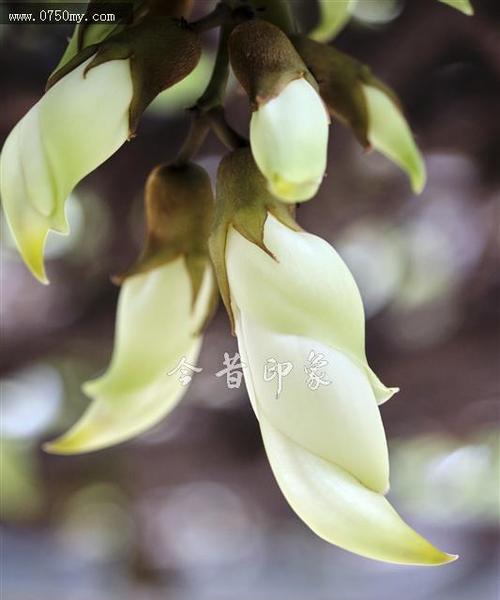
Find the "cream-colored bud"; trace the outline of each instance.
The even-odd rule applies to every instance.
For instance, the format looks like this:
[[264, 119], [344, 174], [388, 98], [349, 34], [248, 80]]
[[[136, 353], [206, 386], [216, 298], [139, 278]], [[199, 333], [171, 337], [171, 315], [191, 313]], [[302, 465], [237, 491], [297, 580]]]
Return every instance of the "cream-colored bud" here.
[[329, 123], [329, 118], [325, 107], [318, 93], [306, 79], [300, 78], [289, 83], [278, 96], [261, 105], [252, 115], [250, 126], [250, 138], [252, 153], [257, 165], [267, 180], [268, 188], [274, 196], [285, 202], [300, 202], [312, 198], [316, 193], [323, 179], [326, 167]]

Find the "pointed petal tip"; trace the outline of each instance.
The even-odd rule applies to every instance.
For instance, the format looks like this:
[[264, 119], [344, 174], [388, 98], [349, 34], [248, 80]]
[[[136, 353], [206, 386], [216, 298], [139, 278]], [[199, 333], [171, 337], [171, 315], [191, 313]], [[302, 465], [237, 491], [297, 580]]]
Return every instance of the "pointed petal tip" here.
[[44, 285], [49, 285], [49, 280], [46, 274], [44, 262], [43, 254], [38, 255], [34, 255], [23, 252], [21, 254], [24, 261], [27, 267], [31, 273], [35, 278], [39, 282]]
[[459, 554], [451, 554], [440, 550], [432, 546], [434, 552], [429, 556], [423, 556], [423, 560], [421, 562], [409, 563], [404, 563], [406, 564], [416, 566], [428, 566], [432, 567], [436, 566], [441, 566], [455, 562], [459, 558]]
[[412, 189], [414, 194], [419, 195], [423, 192], [426, 184], [426, 174], [425, 167], [421, 166], [417, 171], [409, 174]]
[[41, 448], [47, 453], [58, 455], [72, 455], [83, 454], [100, 450], [112, 445], [117, 442], [111, 441], [107, 441], [98, 428], [93, 427], [89, 424], [84, 423], [80, 424], [77, 422], [69, 431], [51, 441], [44, 443]]
[[72, 445], [65, 440], [65, 436], [61, 436], [51, 441], [42, 444], [42, 450], [48, 454], [61, 455], [66, 455], [77, 454], [83, 451], [81, 450], [75, 449]]

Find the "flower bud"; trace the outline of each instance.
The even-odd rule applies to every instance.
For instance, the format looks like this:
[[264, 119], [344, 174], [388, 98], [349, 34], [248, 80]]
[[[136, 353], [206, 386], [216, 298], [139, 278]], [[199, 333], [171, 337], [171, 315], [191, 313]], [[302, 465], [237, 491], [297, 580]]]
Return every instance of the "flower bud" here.
[[372, 75], [368, 67], [332, 47], [310, 40], [303, 36], [295, 36], [293, 42], [318, 81], [321, 95], [331, 113], [349, 126], [363, 146], [368, 147], [372, 146], [406, 171], [415, 193], [420, 193], [425, 185], [426, 174], [425, 165], [408, 125], [401, 111], [399, 102], [393, 91]]
[[[438, 550], [404, 523], [384, 497], [389, 485], [389, 469], [387, 447], [378, 405], [392, 396], [396, 389], [386, 388], [368, 366], [365, 353], [363, 306], [358, 289], [351, 274], [335, 250], [324, 240], [300, 230], [288, 212], [276, 218], [277, 207], [269, 203], [262, 178], [254, 175], [256, 168], [249, 159], [248, 150], [240, 150], [227, 158], [219, 170], [217, 184], [218, 217], [210, 241], [211, 254], [219, 278], [223, 259], [230, 307], [234, 318], [240, 356], [246, 367], [243, 371], [249, 395], [260, 426], [267, 454], [277, 481], [286, 498], [301, 519], [322, 538], [353, 552], [378, 560], [404, 564], [443, 564], [456, 558]], [[274, 370], [266, 375], [266, 364], [271, 363]], [[230, 193], [237, 194], [232, 201], [227, 197]], [[221, 231], [225, 232], [225, 241], [221, 243]]]
[[212, 270], [208, 256], [207, 237], [213, 209], [213, 201], [209, 177], [203, 169], [193, 164], [182, 167], [161, 166], [153, 171], [146, 186], [147, 234], [145, 250], [138, 261], [127, 274], [121, 276], [122, 285], [117, 309], [115, 347], [109, 368], [101, 377], [84, 384], [83, 389], [92, 399], [91, 404], [77, 423], [64, 435], [46, 445], [46, 450], [60, 455], [92, 451], [124, 441], [145, 431], [160, 421], [175, 407], [187, 389], [186, 381], [169, 375], [183, 358], [190, 364], [195, 364], [202, 341], [201, 332], [214, 307], [215, 290]]
[[316, 84], [286, 35], [276, 27], [264, 21], [256, 20], [242, 23], [232, 32], [229, 43], [231, 64], [237, 77], [249, 96], [253, 111], [250, 126], [250, 142], [255, 161], [267, 180], [269, 190], [278, 198], [286, 202], [296, 202], [310, 199], [316, 192], [322, 180], [326, 166], [329, 119], [324, 106], [316, 90]]

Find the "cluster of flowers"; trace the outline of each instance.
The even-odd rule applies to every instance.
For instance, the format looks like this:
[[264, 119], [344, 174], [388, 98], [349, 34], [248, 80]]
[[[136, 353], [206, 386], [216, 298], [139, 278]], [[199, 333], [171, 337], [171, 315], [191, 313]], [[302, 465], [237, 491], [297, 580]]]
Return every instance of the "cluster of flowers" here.
[[[294, 218], [293, 204], [314, 197], [324, 177], [331, 114], [349, 125], [365, 147], [372, 146], [407, 170], [414, 190], [421, 191], [426, 177], [423, 161], [394, 95], [362, 65], [331, 47], [305, 36], [287, 34], [266, 19], [254, 17], [233, 25], [227, 44], [231, 66], [251, 102], [250, 144], [226, 155], [219, 166], [214, 200], [209, 174], [189, 159], [155, 168], [147, 182], [145, 194], [147, 234], [145, 250], [129, 271], [116, 279], [122, 284], [118, 307], [114, 351], [108, 371], [82, 388], [93, 400], [84, 415], [66, 434], [46, 446], [48, 451], [65, 454], [92, 451], [129, 439], [154, 425], [174, 408], [187, 389], [179, 378], [168, 377], [181, 355], [194, 365], [201, 346], [203, 330], [215, 305], [218, 287], [237, 336], [247, 389], [259, 423], [268, 458], [281, 490], [297, 514], [319, 536], [346, 549], [374, 559], [405, 564], [444, 564], [456, 558], [438, 550], [404, 523], [385, 498], [389, 485], [388, 449], [379, 409], [398, 389], [385, 387], [368, 365], [365, 353], [363, 305], [355, 280], [335, 250], [324, 240], [301, 229]], [[197, 63], [201, 52], [198, 34], [183, 21], [145, 18], [133, 26], [73, 39], [44, 96], [13, 129], [3, 148], [0, 161], [1, 193], [8, 224], [27, 266], [40, 281], [47, 282], [42, 253], [48, 231], [68, 232], [63, 203], [74, 186], [130, 138], [145, 107], [159, 92], [186, 77]], [[277, 398], [260, 374], [269, 355], [278, 362], [306, 362], [313, 346], [335, 369], [335, 385], [318, 386], [313, 404], [303, 392], [302, 371], [290, 372], [289, 383]]]

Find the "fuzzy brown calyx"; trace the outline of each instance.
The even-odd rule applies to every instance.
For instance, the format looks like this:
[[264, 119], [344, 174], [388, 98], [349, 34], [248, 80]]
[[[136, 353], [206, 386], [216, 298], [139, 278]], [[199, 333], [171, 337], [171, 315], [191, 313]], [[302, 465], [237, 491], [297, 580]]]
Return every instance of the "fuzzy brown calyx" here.
[[193, 304], [197, 297], [209, 259], [208, 252], [208, 238], [213, 217], [214, 200], [209, 176], [204, 169], [192, 163], [181, 166], [162, 165], [155, 168], [148, 178], [145, 190], [146, 236], [145, 247], [136, 262], [124, 273], [113, 277], [113, 281], [118, 284], [122, 283], [126, 278], [155, 269], [182, 256], [191, 279], [193, 291]]
[[281, 93], [284, 87], [293, 80], [304, 77], [317, 89], [316, 83], [288, 37], [277, 27], [266, 21], [258, 19], [254, 19], [240, 24], [233, 30], [229, 39], [229, 51], [231, 66], [237, 78], [249, 97], [253, 111]]
[[114, 60], [130, 60], [133, 94], [129, 112], [129, 137], [133, 136], [144, 110], [159, 93], [184, 79], [197, 65], [201, 55], [201, 43], [198, 35], [184, 21], [169, 17], [152, 15], [145, 18], [139, 23], [110, 36], [103, 43], [87, 46], [50, 77], [47, 86], [47, 90], [68, 73], [88, 59], [93, 57], [85, 70], [85, 74], [90, 70], [104, 63]]
[[318, 84], [320, 94], [332, 115], [351, 128], [358, 141], [367, 149], [371, 146], [368, 138], [369, 126], [369, 119], [367, 102], [363, 89], [363, 84], [378, 88], [391, 98], [396, 105], [400, 106], [400, 102], [395, 93], [372, 74], [370, 68], [350, 56], [339, 51], [331, 46], [312, 40], [302, 35], [296, 35], [291, 38], [295, 47], [313, 74]]
[[81, 22], [76, 25], [69, 42], [57, 66], [52, 73], [49, 80], [81, 51], [90, 46], [96, 46], [114, 34], [121, 32], [128, 26], [138, 23], [147, 15], [160, 15], [187, 19], [192, 8], [193, 0], [131, 0], [130, 5], [130, 12], [113, 22], [107, 23], [95, 23], [91, 17], [101, 3], [109, 5], [113, 3], [123, 4], [123, 0], [89, 0], [85, 14]]
[[301, 231], [293, 216], [293, 208], [279, 201], [268, 191], [266, 181], [256, 165], [249, 148], [240, 148], [225, 156], [219, 166], [217, 175], [215, 220], [209, 239], [209, 248], [221, 295], [230, 319], [233, 333], [234, 333], [234, 318], [231, 305], [230, 288], [227, 274], [226, 259], [227, 238], [231, 227], [270, 256], [275, 258], [266, 246], [264, 240], [264, 226], [269, 213], [285, 225], [296, 231]]

